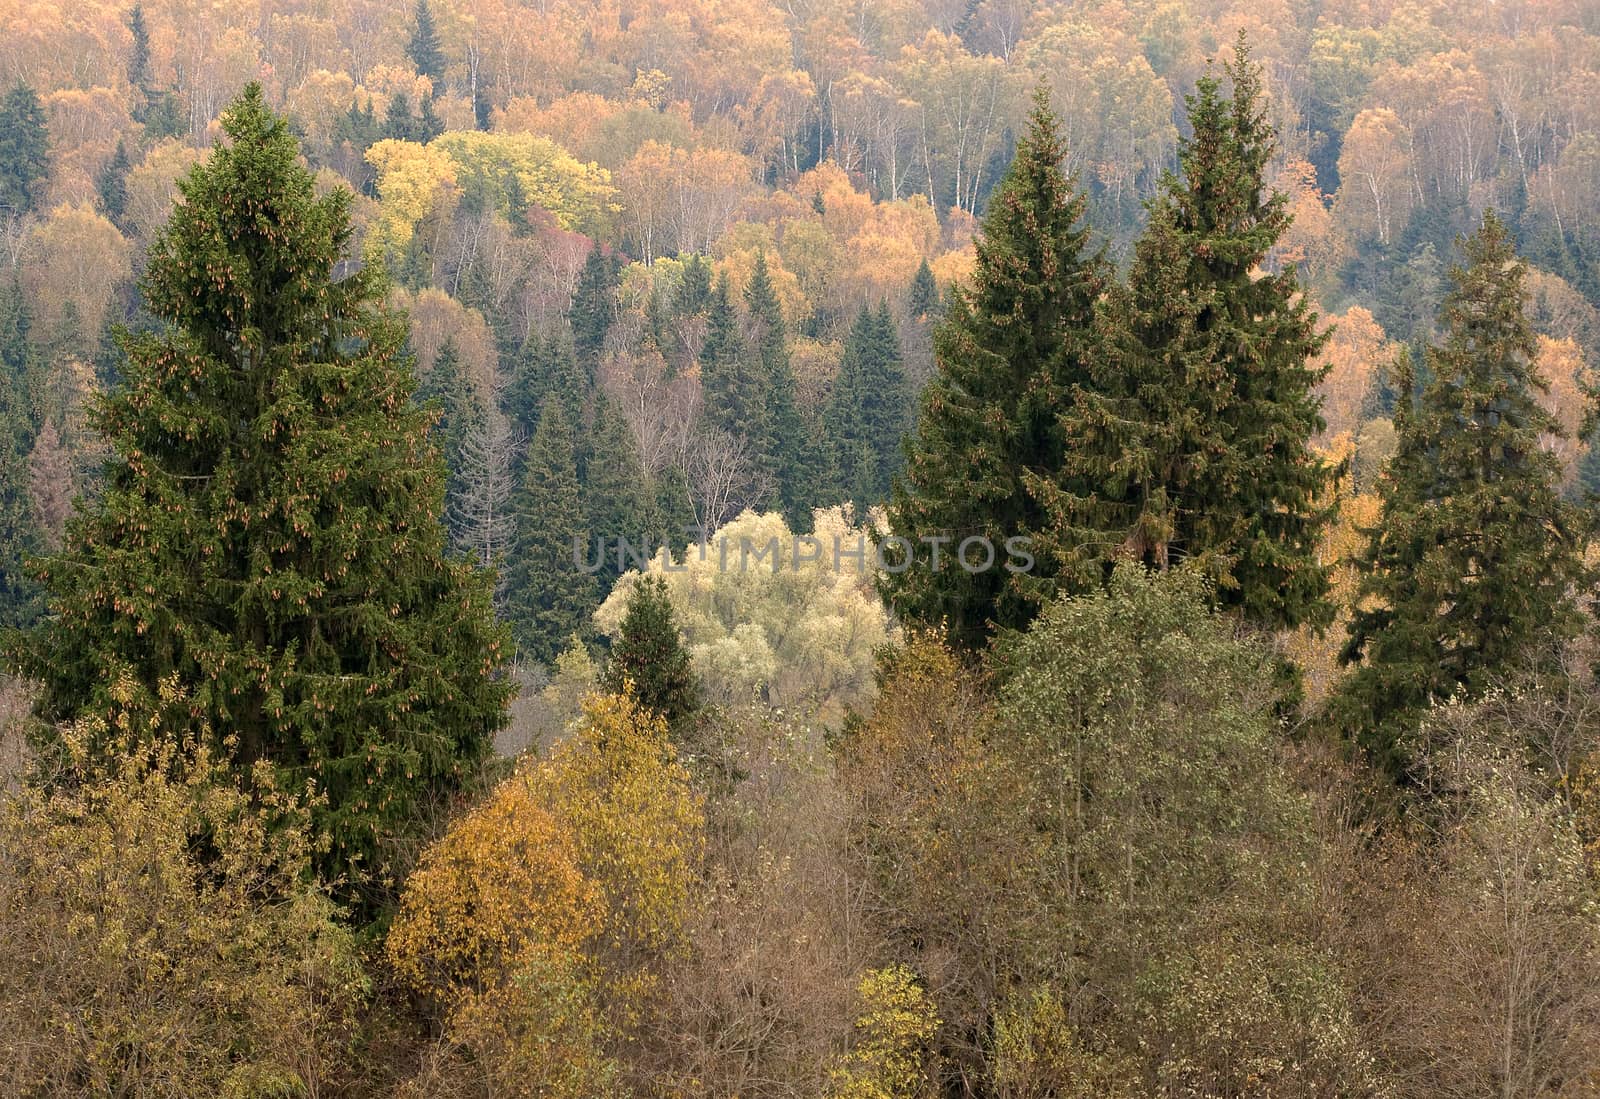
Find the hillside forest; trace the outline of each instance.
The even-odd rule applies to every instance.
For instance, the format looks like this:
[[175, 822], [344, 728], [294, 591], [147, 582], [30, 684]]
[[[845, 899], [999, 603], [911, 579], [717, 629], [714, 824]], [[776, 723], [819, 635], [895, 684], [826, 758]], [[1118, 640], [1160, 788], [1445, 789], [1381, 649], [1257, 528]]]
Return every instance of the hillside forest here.
[[873, 1099], [1600, 1096], [1600, 551], [1600, 8], [1587, 0], [213, 0], [0, 0], [0, 1096]]

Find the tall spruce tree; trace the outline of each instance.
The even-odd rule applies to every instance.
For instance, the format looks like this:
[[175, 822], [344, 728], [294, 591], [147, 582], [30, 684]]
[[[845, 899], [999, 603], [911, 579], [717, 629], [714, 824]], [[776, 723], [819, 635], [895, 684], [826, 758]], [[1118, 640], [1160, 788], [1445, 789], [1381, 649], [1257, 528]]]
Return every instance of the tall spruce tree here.
[[645, 542], [668, 533], [659, 529], [653, 490], [640, 462], [634, 436], [625, 419], [603, 392], [596, 395], [594, 422], [584, 464], [582, 488], [584, 518], [589, 537], [588, 553], [601, 556], [601, 564], [596, 574], [599, 593], [609, 593], [623, 569], [618, 564], [617, 539], [626, 539], [642, 556], [648, 553]]
[[430, 434], [446, 463], [447, 479], [444, 512], [452, 537], [458, 541], [463, 533], [451, 517], [456, 514], [465, 486], [462, 456], [465, 439], [483, 425], [485, 413], [470, 382], [461, 371], [459, 357], [454, 341], [447, 338], [436, 352], [433, 365], [420, 382], [414, 396], [415, 403], [437, 416]]
[[610, 693], [628, 693], [644, 708], [659, 714], [674, 732], [680, 732], [701, 709], [701, 690], [674, 616], [664, 579], [659, 576], [641, 576], [630, 593], [619, 636], [610, 653], [601, 685]]
[[553, 396], [559, 400], [569, 425], [579, 422], [591, 384], [578, 363], [570, 341], [559, 330], [543, 335], [536, 329], [531, 331], [517, 353], [511, 379], [501, 394], [501, 407], [515, 429], [528, 436], [536, 429], [546, 398]]
[[818, 431], [798, 404], [796, 381], [790, 358], [786, 326], [764, 253], [759, 253], [745, 295], [748, 346], [753, 358], [751, 365], [758, 376], [757, 387], [765, 403], [762, 437], [752, 437], [759, 458], [777, 489], [778, 501], [792, 530], [804, 532], [811, 530], [811, 511], [822, 493], [826, 456], [817, 444]]
[[545, 401], [538, 424], [529, 445], [514, 504], [516, 529], [505, 572], [504, 610], [521, 654], [548, 665], [575, 634], [589, 635], [589, 620], [599, 600], [593, 576], [582, 571], [575, 560], [574, 539], [580, 544], [585, 533], [573, 436], [560, 401], [552, 396]]
[[41, 195], [41, 184], [48, 174], [48, 134], [44, 112], [32, 87], [20, 81], [0, 101], [0, 207], [8, 207], [17, 212], [28, 212]]
[[411, 112], [409, 97], [403, 92], [397, 92], [390, 98], [387, 108], [382, 130], [382, 136], [387, 139], [416, 142], [421, 140], [421, 132], [418, 122]]
[[268, 109], [254, 83], [222, 115], [226, 137], [182, 182], [182, 199], [150, 251], [144, 302], [165, 327], [121, 337], [126, 379], [97, 412], [95, 425], [114, 450], [101, 500], [69, 524], [65, 548], [42, 569], [53, 612], [38, 629], [8, 646], [20, 670], [40, 681], [37, 714], [51, 724], [101, 717], [105, 738], [207, 736], [245, 769], [262, 760], [278, 768], [282, 789], [314, 787], [324, 798], [313, 818], [332, 840], [320, 863], [356, 899], [379, 900], [398, 837], [461, 785], [504, 718], [510, 683], [497, 672], [508, 646], [489, 609], [489, 575], [449, 557], [439, 521], [445, 473], [427, 439], [427, 418], [412, 405], [404, 319], [387, 311], [378, 267], [333, 281], [351, 238], [348, 192], [319, 195], [284, 121]]
[[412, 29], [406, 45], [406, 55], [418, 74], [429, 77], [433, 84], [435, 96], [442, 90], [445, 72], [445, 62], [434, 18], [428, 0], [419, 0], [414, 8]]
[[108, 219], [119, 226], [123, 226], [127, 199], [126, 178], [131, 166], [124, 142], [119, 139], [112, 156], [96, 175], [96, 188], [102, 208]]
[[608, 254], [597, 244], [591, 250], [579, 277], [570, 312], [573, 344], [579, 362], [591, 375], [597, 370], [606, 337], [615, 316], [619, 270], [616, 258]]
[[[992, 199], [983, 222], [971, 286], [951, 293], [946, 315], [935, 336], [936, 372], [924, 391], [917, 428], [907, 443], [907, 467], [889, 510], [892, 534], [912, 542], [916, 560], [883, 580], [884, 593], [901, 617], [930, 624], [946, 622], [952, 638], [964, 646], [979, 646], [997, 629], [1021, 629], [1037, 614], [1037, 585], [1000, 567], [968, 573], [953, 557], [963, 539], [987, 538], [1003, 562], [1005, 539], [1037, 535], [1048, 517], [1024, 486], [1027, 475], [1054, 481], [1060, 474], [1065, 447], [1058, 415], [1072, 387], [1082, 383], [1095, 350], [1094, 305], [1109, 275], [1103, 259], [1089, 251], [1088, 230], [1080, 225], [1086, 202], [1061, 170], [1066, 151], [1045, 92], [1040, 90], [1015, 158]], [[936, 548], [922, 539], [944, 539]]]
[[1115, 560], [1131, 558], [1158, 570], [1187, 561], [1214, 579], [1218, 603], [1239, 608], [1249, 620], [1273, 627], [1328, 621], [1327, 577], [1315, 551], [1330, 509], [1319, 500], [1332, 472], [1309, 447], [1322, 425], [1313, 389], [1321, 374], [1310, 363], [1324, 339], [1292, 271], [1262, 275], [1261, 264], [1288, 224], [1284, 195], [1265, 192], [1263, 176], [1275, 142], [1261, 102], [1259, 75], [1241, 40], [1226, 70], [1233, 88], [1229, 99], [1213, 74], [1202, 77], [1188, 103], [1193, 134], [1180, 145], [1181, 177], [1167, 175], [1136, 250], [1127, 288], [1111, 294], [1105, 309], [1110, 345], [1063, 414], [1069, 452], [1063, 479], [1030, 482], [1053, 519], [1043, 546], [1057, 561], [1069, 586], [1080, 588], [1105, 582]]
[[707, 425], [746, 438], [756, 447], [767, 438], [767, 405], [765, 379], [746, 343], [738, 315], [731, 298], [726, 275], [718, 279], [707, 300], [707, 330], [701, 353], [702, 417]]
[[825, 417], [826, 436], [836, 482], [834, 495], [864, 508], [885, 501], [903, 460], [901, 446], [908, 419], [909, 401], [894, 321], [885, 303], [876, 311], [863, 306], [850, 330]]
[[1545, 654], [1582, 627], [1575, 600], [1590, 579], [1582, 561], [1591, 519], [1559, 495], [1560, 462], [1540, 440], [1563, 435], [1561, 427], [1538, 401], [1546, 385], [1535, 368], [1536, 340], [1524, 311], [1526, 273], [1506, 226], [1490, 211], [1475, 234], [1462, 245], [1466, 264], [1451, 269], [1452, 286], [1441, 311], [1443, 345], [1426, 351], [1431, 379], [1418, 396], [1408, 359], [1396, 370], [1399, 392], [1395, 420], [1399, 446], [1380, 483], [1381, 515], [1361, 564], [1363, 576], [1342, 660], [1357, 664], [1331, 705], [1332, 713], [1344, 730], [1393, 770], [1404, 770], [1406, 736], [1419, 714], [1434, 701], [1481, 694], [1498, 674]]

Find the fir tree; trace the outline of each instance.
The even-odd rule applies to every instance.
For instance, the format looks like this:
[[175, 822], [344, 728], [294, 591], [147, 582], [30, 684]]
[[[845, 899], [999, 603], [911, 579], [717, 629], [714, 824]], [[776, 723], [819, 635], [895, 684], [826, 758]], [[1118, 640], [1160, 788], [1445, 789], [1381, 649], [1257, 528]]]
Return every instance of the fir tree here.
[[414, 397], [415, 403], [437, 416], [430, 435], [445, 461], [448, 476], [444, 512], [453, 537], [460, 538], [460, 532], [449, 518], [455, 511], [463, 489], [462, 472], [462, 454], [464, 442], [468, 435], [482, 425], [484, 414], [471, 384], [461, 371], [458, 352], [453, 340], [447, 338], [437, 351], [431, 368], [421, 380]]
[[122, 226], [126, 208], [126, 179], [130, 165], [124, 141], [119, 140], [113, 155], [102, 168], [96, 178], [96, 188], [104, 214], [115, 224]]
[[446, 128], [435, 112], [432, 96], [421, 100], [419, 116], [415, 124], [416, 140], [425, 144], [442, 134]]
[[409, 99], [403, 92], [397, 92], [389, 101], [382, 131], [383, 138], [415, 142], [420, 140], [420, 130], [416, 119], [412, 116]]
[[69, 523], [64, 550], [43, 567], [53, 614], [9, 647], [20, 669], [41, 683], [36, 712], [48, 724], [103, 717], [107, 736], [206, 737], [247, 773], [258, 760], [276, 766], [281, 790], [314, 787], [325, 798], [314, 819], [331, 840], [320, 867], [357, 899], [380, 902], [394, 844], [465, 780], [504, 718], [510, 683], [496, 673], [506, 643], [490, 612], [488, 575], [448, 558], [439, 514], [445, 473], [427, 441], [427, 418], [412, 405], [404, 320], [386, 311], [378, 267], [332, 281], [351, 239], [348, 192], [319, 196], [292, 137], [253, 83], [222, 117], [226, 137], [183, 181], [183, 200], [150, 250], [143, 297], [164, 328], [122, 336], [126, 381], [98, 410], [94, 425], [114, 450], [101, 500]]
[[630, 593], [619, 636], [612, 649], [602, 681], [603, 688], [610, 693], [631, 695], [642, 707], [660, 715], [674, 733], [681, 731], [693, 720], [701, 705], [701, 692], [671, 606], [665, 582], [660, 576], [641, 576]]
[[1562, 428], [1537, 400], [1546, 385], [1535, 368], [1536, 341], [1524, 310], [1525, 266], [1517, 257], [1507, 228], [1489, 211], [1477, 233], [1462, 244], [1466, 265], [1451, 269], [1453, 285], [1441, 312], [1444, 343], [1427, 351], [1431, 378], [1418, 397], [1408, 361], [1396, 371], [1400, 391], [1395, 420], [1399, 446], [1380, 483], [1382, 513], [1362, 563], [1363, 578], [1342, 659], [1357, 666], [1331, 705], [1337, 722], [1379, 760], [1398, 771], [1407, 763], [1404, 740], [1419, 714], [1434, 701], [1481, 694], [1499, 674], [1547, 653], [1582, 627], [1572, 596], [1588, 586], [1583, 554], [1589, 530], [1585, 513], [1559, 496], [1560, 463], [1540, 439], [1562, 436]]
[[573, 343], [579, 363], [591, 374], [596, 370], [615, 312], [615, 294], [618, 283], [618, 267], [614, 258], [604, 253], [598, 243], [589, 253], [575, 290], [570, 315]]
[[690, 317], [705, 312], [712, 290], [711, 265], [702, 257], [695, 253], [684, 262], [681, 279], [673, 305], [675, 313], [680, 317]]
[[1189, 105], [1193, 134], [1179, 150], [1183, 177], [1167, 176], [1136, 251], [1127, 289], [1113, 294], [1105, 310], [1112, 344], [1079, 388], [1065, 416], [1069, 453], [1064, 479], [1029, 482], [1052, 515], [1052, 529], [1042, 542], [1074, 588], [1104, 583], [1115, 560], [1129, 558], [1159, 570], [1186, 561], [1213, 578], [1219, 603], [1240, 608], [1248, 619], [1272, 627], [1328, 621], [1326, 572], [1316, 559], [1317, 539], [1329, 511], [1317, 502], [1331, 472], [1309, 447], [1322, 425], [1313, 388], [1321, 376], [1309, 363], [1323, 341], [1292, 271], [1260, 276], [1260, 265], [1289, 222], [1282, 194], [1263, 194], [1263, 173], [1273, 149], [1273, 134], [1263, 118], [1257, 73], [1241, 43], [1228, 69], [1234, 96], [1224, 99], [1215, 76], [1203, 76]]
[[0, 207], [8, 207], [17, 212], [28, 212], [40, 196], [40, 184], [48, 176], [48, 137], [45, 116], [36, 94], [28, 84], [18, 82], [0, 102]]
[[798, 405], [795, 379], [789, 353], [786, 326], [763, 252], [759, 254], [745, 293], [749, 349], [753, 357], [751, 365], [758, 376], [756, 386], [765, 401], [764, 436], [750, 435], [759, 459], [776, 486], [780, 504], [792, 531], [802, 532], [811, 530], [811, 511], [820, 498], [825, 477], [824, 455], [817, 444], [818, 433]]
[[851, 328], [825, 418], [838, 498], [853, 500], [861, 509], [887, 500], [894, 476], [899, 472], [908, 409], [905, 380], [894, 323], [885, 303], [877, 312], [863, 306]]
[[592, 387], [578, 363], [570, 342], [557, 331], [543, 338], [537, 330], [532, 330], [517, 354], [511, 379], [501, 396], [502, 408], [515, 429], [529, 436], [536, 427], [546, 399], [553, 396], [559, 401], [569, 424], [579, 423], [587, 394]]
[[641, 464], [632, 430], [603, 392], [596, 397], [593, 429], [588, 435], [592, 441], [584, 463], [583, 508], [590, 541], [587, 552], [598, 555], [597, 542], [607, 547], [596, 576], [600, 592], [610, 592], [622, 570], [618, 563], [616, 539], [626, 539], [642, 555], [648, 552], [643, 543], [659, 526], [655, 516], [655, 502]]
[[[1064, 446], [1058, 415], [1072, 386], [1081, 383], [1094, 352], [1093, 309], [1108, 274], [1102, 259], [1089, 253], [1088, 230], [1080, 226], [1085, 203], [1061, 170], [1066, 151], [1045, 94], [1041, 89], [1014, 159], [984, 218], [971, 287], [951, 293], [935, 342], [937, 372], [924, 391], [917, 429], [907, 442], [907, 466], [889, 509], [892, 533], [911, 542], [917, 560], [884, 580], [884, 593], [901, 617], [934, 625], [945, 621], [953, 639], [966, 646], [980, 645], [997, 629], [1021, 629], [1036, 615], [1037, 597], [1023, 576], [996, 568], [970, 573], [956, 565], [954, 554], [967, 537], [987, 538], [1001, 556], [1005, 539], [1037, 535], [1046, 522], [1045, 512], [1023, 486], [1026, 474], [1053, 481], [1061, 470]], [[935, 547], [922, 539], [947, 539]]]
[[573, 635], [591, 633], [588, 622], [598, 600], [593, 576], [582, 571], [575, 560], [575, 538], [581, 554], [584, 527], [573, 437], [559, 399], [546, 398], [537, 428], [531, 439], [514, 504], [516, 531], [506, 570], [505, 612], [521, 653], [548, 665]]
[[730, 297], [726, 275], [719, 278], [707, 301], [707, 330], [701, 353], [702, 417], [707, 425], [753, 441], [765, 440], [767, 407], [764, 379], [755, 367], [754, 356], [748, 351], [737, 313]]
[[915, 273], [908, 294], [908, 309], [911, 317], [917, 320], [925, 320], [937, 315], [940, 303], [940, 295], [936, 281], [928, 261], [924, 258]]
[[445, 61], [432, 12], [427, 0], [418, 0], [414, 13], [413, 25], [406, 47], [406, 55], [418, 74], [429, 77], [437, 94], [444, 84]]
[[[140, 94], [141, 100], [147, 101], [152, 90], [151, 57], [149, 34], [142, 5], [136, 3], [129, 12], [128, 26], [131, 38], [131, 43], [126, 70], [129, 86]], [[140, 103], [140, 108], [135, 110], [134, 121], [143, 123], [140, 112], [144, 104]]]

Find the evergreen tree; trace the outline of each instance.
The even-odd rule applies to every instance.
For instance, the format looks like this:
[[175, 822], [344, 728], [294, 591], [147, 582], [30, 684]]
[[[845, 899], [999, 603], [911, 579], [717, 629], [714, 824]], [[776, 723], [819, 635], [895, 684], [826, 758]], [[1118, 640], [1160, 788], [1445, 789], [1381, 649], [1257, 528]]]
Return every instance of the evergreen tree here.
[[415, 125], [416, 140], [422, 143], [428, 143], [443, 133], [446, 128], [435, 112], [432, 97], [422, 99], [419, 115]]
[[97, 175], [96, 186], [102, 209], [107, 217], [121, 227], [126, 210], [126, 179], [130, 166], [124, 142], [119, 140], [112, 156]]
[[418, 74], [429, 77], [437, 94], [443, 87], [445, 62], [432, 12], [427, 0], [418, 0], [414, 12], [413, 26], [406, 46], [406, 55]]
[[554, 396], [559, 401], [569, 425], [580, 421], [587, 393], [592, 387], [578, 363], [570, 342], [557, 331], [545, 337], [533, 329], [517, 354], [511, 379], [501, 396], [502, 409], [516, 430], [530, 436], [537, 425], [547, 398]]
[[1331, 472], [1309, 447], [1322, 425], [1313, 389], [1321, 375], [1309, 363], [1324, 341], [1292, 271], [1261, 276], [1260, 265], [1289, 223], [1282, 194], [1263, 194], [1263, 175], [1274, 144], [1260, 101], [1259, 77], [1241, 42], [1227, 68], [1234, 94], [1224, 99], [1215, 76], [1203, 76], [1188, 104], [1193, 133], [1180, 147], [1181, 178], [1168, 175], [1137, 248], [1127, 290], [1112, 294], [1107, 311], [1112, 344], [1079, 388], [1065, 418], [1069, 449], [1065, 479], [1030, 483], [1054, 519], [1044, 545], [1075, 587], [1094, 586], [1108, 579], [1114, 560], [1130, 558], [1160, 570], [1186, 560], [1214, 579], [1218, 603], [1240, 608], [1248, 619], [1272, 627], [1328, 621], [1326, 571], [1316, 559], [1317, 541], [1330, 511], [1317, 502]]
[[492, 125], [493, 105], [488, 96], [488, 90], [486, 84], [474, 77], [472, 92], [472, 104], [476, 129], [480, 131], [489, 131]]
[[615, 258], [607, 255], [597, 243], [588, 255], [575, 290], [570, 313], [573, 343], [580, 364], [592, 375], [597, 368], [605, 339], [615, 315], [615, 295], [618, 284], [619, 272]]
[[559, 399], [546, 398], [537, 428], [530, 442], [514, 506], [516, 530], [506, 570], [505, 612], [521, 653], [541, 663], [550, 664], [572, 636], [590, 634], [589, 619], [599, 602], [593, 576], [582, 571], [574, 559], [575, 537], [580, 551], [584, 528], [573, 438]]
[[409, 99], [403, 92], [397, 92], [389, 101], [381, 135], [388, 139], [418, 142], [422, 138], [417, 120], [412, 116]]
[[[1064, 446], [1058, 415], [1072, 386], [1082, 382], [1095, 351], [1093, 310], [1108, 273], [1101, 257], [1089, 254], [1088, 229], [1079, 226], [1086, 204], [1060, 169], [1066, 152], [1044, 90], [1040, 90], [1015, 158], [984, 216], [972, 286], [952, 292], [935, 341], [937, 372], [924, 391], [917, 429], [907, 442], [907, 467], [889, 508], [892, 533], [911, 542], [917, 559], [883, 580], [884, 593], [901, 617], [934, 625], [945, 621], [953, 639], [964, 646], [981, 645], [995, 629], [1021, 629], [1036, 615], [1037, 598], [1024, 577], [998, 567], [969, 574], [953, 558], [961, 542], [970, 537], [987, 538], [1003, 561], [1005, 539], [1037, 535], [1046, 522], [1045, 512], [1024, 487], [1026, 474], [1053, 481], [1061, 470]], [[939, 568], [932, 567], [935, 548], [921, 539], [941, 539]]]
[[940, 296], [937, 284], [927, 259], [924, 258], [915, 273], [908, 294], [908, 308], [911, 317], [917, 320], [924, 320], [936, 316], [939, 310]]
[[[128, 20], [131, 42], [127, 65], [127, 77], [129, 86], [139, 93], [140, 101], [147, 101], [152, 91], [151, 56], [149, 35], [142, 4], [136, 3], [130, 11]], [[145, 102], [141, 102], [133, 115], [135, 122], [144, 122], [140, 115]]]
[[612, 649], [601, 684], [608, 693], [628, 694], [643, 707], [660, 715], [674, 733], [682, 731], [693, 719], [702, 705], [700, 687], [676, 623], [664, 580], [660, 576], [641, 576], [630, 593], [619, 636]]
[[886, 304], [874, 312], [863, 305], [849, 334], [825, 418], [838, 498], [853, 500], [861, 509], [887, 500], [894, 476], [899, 472], [908, 407], [905, 380], [894, 323]]
[[317, 788], [316, 822], [332, 841], [320, 864], [358, 899], [380, 901], [394, 843], [461, 784], [504, 718], [510, 682], [496, 673], [506, 643], [490, 612], [488, 574], [449, 559], [440, 522], [444, 472], [427, 441], [427, 418], [412, 405], [404, 320], [386, 311], [379, 267], [332, 281], [350, 241], [349, 194], [336, 189], [320, 197], [283, 120], [268, 110], [254, 83], [222, 115], [226, 137], [183, 181], [184, 200], [150, 250], [143, 297], [165, 328], [122, 336], [126, 381], [100, 407], [94, 424], [114, 450], [101, 500], [69, 523], [64, 551], [42, 569], [53, 612], [33, 633], [12, 639], [10, 655], [40, 686], [36, 712], [48, 724], [103, 717], [107, 736], [206, 737], [245, 771], [264, 760], [279, 770], [279, 789]]
[[596, 397], [594, 423], [584, 467], [583, 488], [584, 514], [589, 535], [588, 554], [598, 554], [597, 540], [607, 548], [596, 576], [599, 593], [609, 593], [623, 569], [618, 566], [616, 539], [625, 538], [641, 554], [647, 553], [643, 543], [660, 527], [655, 514], [655, 501], [639, 458], [633, 432], [603, 392]]
[[8, 207], [17, 212], [29, 212], [40, 196], [40, 184], [48, 176], [48, 136], [45, 116], [36, 94], [28, 84], [19, 81], [0, 102], [0, 207]]
[[1536, 341], [1524, 310], [1525, 265], [1517, 258], [1508, 229], [1489, 211], [1476, 234], [1462, 244], [1466, 265], [1451, 269], [1453, 285], [1441, 312], [1444, 343], [1427, 351], [1432, 379], [1417, 397], [1408, 361], [1397, 370], [1400, 392], [1395, 421], [1399, 446], [1381, 481], [1382, 514], [1361, 564], [1363, 577], [1342, 661], [1358, 664], [1331, 705], [1336, 721], [1380, 761], [1399, 771], [1407, 762], [1403, 741], [1419, 714], [1434, 701], [1481, 694], [1496, 677], [1582, 628], [1572, 596], [1588, 587], [1583, 554], [1589, 530], [1585, 513], [1559, 496], [1559, 461], [1540, 441], [1563, 430], [1537, 399], [1546, 386], [1535, 365]]
[[444, 512], [452, 537], [459, 540], [461, 533], [451, 516], [455, 514], [464, 489], [462, 456], [465, 439], [483, 425], [484, 413], [471, 384], [460, 369], [459, 356], [453, 340], [447, 338], [436, 353], [433, 366], [419, 384], [414, 397], [415, 403], [437, 416], [430, 434], [446, 464], [447, 478]]
[[707, 330], [701, 353], [702, 417], [707, 425], [753, 441], [765, 440], [767, 407], [764, 379], [755, 367], [754, 356], [748, 351], [737, 313], [731, 299], [726, 275], [718, 279], [707, 301]]
[[764, 436], [749, 435], [762, 462], [777, 488], [778, 499], [791, 530], [802, 532], [811, 530], [811, 510], [819, 501], [826, 476], [825, 455], [817, 444], [818, 432], [798, 405], [797, 388], [789, 353], [786, 326], [763, 252], [759, 254], [745, 294], [749, 349], [754, 358], [751, 366], [758, 375], [757, 388], [765, 400]]
[[691, 317], [707, 310], [712, 288], [711, 266], [701, 255], [693, 254], [684, 263], [681, 279], [674, 303], [674, 310], [679, 317]]

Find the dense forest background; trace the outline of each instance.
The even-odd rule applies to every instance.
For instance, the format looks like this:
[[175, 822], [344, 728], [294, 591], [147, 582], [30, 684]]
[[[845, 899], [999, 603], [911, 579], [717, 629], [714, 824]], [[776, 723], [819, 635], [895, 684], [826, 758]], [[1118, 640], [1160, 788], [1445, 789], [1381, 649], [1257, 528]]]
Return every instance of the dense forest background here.
[[[817, 3], [504, 4], [488, 1], [0, 4], [0, 754], [0, 1092], [12, 1095], [571, 1097], [628, 1095], [890, 1099], [1200, 1096], [1584, 1097], [1600, 1091], [1600, 697], [1593, 607], [1600, 293], [1600, 9], [1591, 3]], [[883, 537], [1031, 536], [1032, 570], [891, 569], [873, 544]], [[694, 530], [782, 555], [746, 569], [695, 548]], [[801, 535], [856, 557], [787, 555]]]

